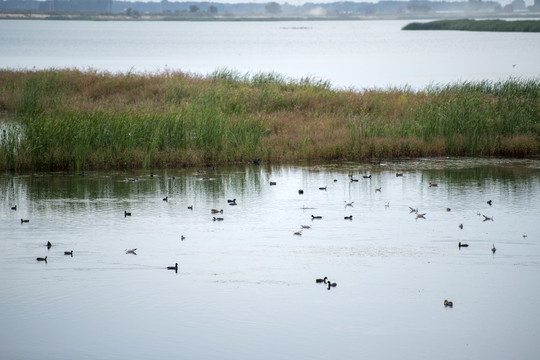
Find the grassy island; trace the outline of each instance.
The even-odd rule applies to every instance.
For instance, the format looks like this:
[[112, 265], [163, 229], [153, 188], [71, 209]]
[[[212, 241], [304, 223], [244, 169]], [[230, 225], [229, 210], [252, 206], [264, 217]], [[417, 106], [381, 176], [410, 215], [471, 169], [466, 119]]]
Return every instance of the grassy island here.
[[65, 70], [19, 71], [0, 70], [0, 169], [84, 169], [176, 166], [246, 162], [259, 157], [262, 161], [285, 162], [300, 160], [353, 160], [429, 156], [527, 156], [540, 154], [540, 81], [514, 79], [502, 82], [462, 83], [416, 91], [405, 89], [334, 90], [327, 82], [310, 79], [289, 80], [273, 73], [248, 76], [228, 71], [220, 71], [205, 77], [176, 72], [152, 74], [115, 74], [92, 71]]
[[478, 20], [463, 19], [459, 20], [440, 20], [424, 23], [414, 22], [409, 24], [402, 28], [402, 30], [449, 30], [472, 31], [506, 32], [540, 32], [540, 20], [519, 20], [515, 21], [497, 20]]

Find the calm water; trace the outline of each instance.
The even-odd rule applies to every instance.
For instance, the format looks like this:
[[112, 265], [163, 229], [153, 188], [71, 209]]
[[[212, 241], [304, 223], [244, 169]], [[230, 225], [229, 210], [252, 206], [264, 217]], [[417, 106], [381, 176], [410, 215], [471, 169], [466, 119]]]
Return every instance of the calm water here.
[[225, 68], [245, 73], [276, 72], [293, 78], [310, 77], [329, 81], [336, 87], [366, 88], [409, 85], [415, 88], [434, 84], [460, 81], [505, 79], [509, 77], [537, 78], [540, 74], [540, 33], [504, 33], [436, 31], [400, 31], [409, 21], [235, 22], [120, 22], [0, 20], [0, 68], [60, 68], [71, 67], [112, 71], [161, 71], [166, 69], [205, 74]]
[[[352, 163], [303, 166], [249, 166], [208, 170], [205, 175], [184, 169], [149, 172], [89, 172], [83, 177], [70, 173], [0, 174], [0, 243], [0, 345], [3, 359], [141, 359], [174, 357], [188, 359], [367, 359], [539, 359], [538, 335], [540, 296], [540, 160], [433, 159], [372, 165]], [[330, 290], [313, 280], [326, 275], [338, 285]], [[224, 222], [212, 221], [211, 208], [223, 209]], [[423, 220], [410, 212], [409, 205], [426, 214]], [[292, 234], [303, 225], [312, 225], [299, 236]], [[445, 298], [454, 301], [453, 309], [442, 306]], [[178, 274], [165, 268], [179, 262]], [[36, 257], [48, 256], [48, 263], [36, 262]], [[458, 241], [471, 245], [459, 250]], [[486, 222], [478, 213], [494, 217]], [[349, 182], [349, 172], [360, 181]], [[226, 203], [236, 197], [237, 207]], [[311, 215], [321, 215], [322, 220], [311, 220]], [[125, 253], [135, 247], [137, 256]], [[138, 182], [123, 181], [137, 176]], [[73, 257], [63, 255], [73, 249]], [[21, 225], [20, 218], [31, 220]]]

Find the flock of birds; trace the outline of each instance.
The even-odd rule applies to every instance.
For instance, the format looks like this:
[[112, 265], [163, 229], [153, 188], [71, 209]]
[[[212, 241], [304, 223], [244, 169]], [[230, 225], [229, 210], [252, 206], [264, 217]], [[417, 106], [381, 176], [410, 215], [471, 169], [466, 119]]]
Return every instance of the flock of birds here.
[[[316, 283], [325, 284], [329, 290], [338, 284], [330, 281], [326, 276], [323, 278], [317, 278]], [[224, 212], [223, 209], [216, 209], [212, 208], [210, 212], [215, 215], [212, 219], [214, 221], [223, 221], [225, 218], [218, 216]], [[410, 212], [415, 214], [417, 219], [425, 219], [426, 213], [421, 213], [418, 209], [409, 206]], [[293, 235], [300, 236], [304, 229], [310, 229], [312, 225], [301, 225], [301, 229], [293, 232]], [[494, 221], [493, 217], [478, 213], [476, 214], [484, 217], [483, 221]], [[136, 255], [137, 248], [124, 250], [126, 254]], [[228, 206], [235, 206], [238, 204], [236, 198], [227, 201]], [[178, 272], [178, 262], [173, 266], [167, 266], [166, 269]], [[467, 243], [458, 242], [458, 249], [470, 247]], [[453, 301], [444, 300], [444, 307], [453, 307]], [[47, 263], [47, 256], [35, 258], [39, 262], [43, 262]], [[315, 220], [322, 219], [322, 215], [311, 215], [311, 220]], [[73, 257], [73, 250], [64, 251], [64, 255]], [[354, 202], [349, 202], [345, 201], [345, 208], [349, 207], [353, 207]], [[358, 179], [349, 174], [350, 182], [358, 182]], [[353, 215], [344, 216], [345, 220], [353, 221]], [[428, 187], [437, 187], [439, 184], [430, 182]], [[124, 211], [124, 217], [132, 216], [131, 212]], [[27, 223], [31, 220], [21, 218], [21, 224]], [[493, 243], [491, 250], [494, 255], [497, 249]], [[371, 179], [373, 175], [363, 175], [363, 179]], [[382, 187], [377, 187], [374, 192], [382, 192]], [[319, 190], [327, 191], [327, 186], [319, 187]], [[303, 195], [305, 190], [299, 189], [297, 194]], [[49, 241], [45, 246], [49, 249], [53, 246]], [[126, 181], [132, 182], [138, 180], [135, 178], [130, 178]], [[270, 186], [275, 186], [278, 182], [270, 181]], [[10, 210], [17, 211], [17, 206], [13, 205]], [[488, 199], [487, 204], [493, 206], [493, 201]], [[398, 172], [395, 177], [402, 177], [403, 173]], [[163, 201], [168, 202], [170, 197], [166, 196]], [[193, 205], [189, 205], [188, 209], [193, 211]], [[463, 230], [463, 224], [459, 224], [459, 228]], [[389, 207], [389, 203], [385, 202], [385, 207]], [[181, 235], [181, 240], [185, 239], [185, 235]], [[86, 176], [82, 172], [79, 176]], [[445, 210], [451, 211], [450, 207]], [[334, 178], [334, 183], [338, 180]], [[524, 239], [527, 235], [523, 234]]]

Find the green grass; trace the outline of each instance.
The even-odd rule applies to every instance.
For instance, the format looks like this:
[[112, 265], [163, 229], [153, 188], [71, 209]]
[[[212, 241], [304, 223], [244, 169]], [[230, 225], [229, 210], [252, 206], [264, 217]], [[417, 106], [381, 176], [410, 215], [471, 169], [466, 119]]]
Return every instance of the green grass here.
[[328, 82], [312, 79], [291, 80], [274, 73], [244, 75], [228, 70], [218, 71], [204, 78], [175, 72], [152, 74], [117, 74], [72, 70], [47, 70], [43, 71], [0, 71], [0, 114], [4, 114], [0, 124], [0, 169], [73, 169], [155, 167], [247, 162], [257, 158], [273, 162], [304, 160], [359, 160], [383, 157], [446, 156], [529, 156], [540, 154], [540, 83], [536, 80], [515, 79], [501, 82], [467, 82], [415, 91], [404, 89], [349, 91], [332, 90]]
[[540, 20], [519, 20], [515, 21], [497, 20], [480, 20], [460, 19], [458, 20], [440, 20], [424, 23], [413, 22], [406, 25], [402, 30], [448, 30], [471, 31], [509, 32], [540, 32]]

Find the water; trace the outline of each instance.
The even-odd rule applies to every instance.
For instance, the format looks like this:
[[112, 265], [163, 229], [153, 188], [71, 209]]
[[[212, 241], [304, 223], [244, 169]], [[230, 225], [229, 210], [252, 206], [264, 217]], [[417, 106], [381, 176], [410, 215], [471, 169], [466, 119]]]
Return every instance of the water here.
[[334, 86], [340, 88], [405, 87], [422, 88], [432, 84], [445, 84], [460, 81], [497, 80], [513, 77], [538, 78], [540, 74], [540, 33], [508, 33], [441, 31], [400, 31], [410, 21], [358, 21], [280, 22], [123, 22], [0, 20], [0, 68], [23, 69], [63, 68], [70, 67], [114, 72], [121, 71], [151, 72], [169, 70], [206, 74], [225, 68], [244, 73], [274, 72], [297, 79], [304, 77], [327, 80]]
[[[63, 172], [0, 175], [0, 243], [0, 348], [5, 359], [139, 359], [177, 357], [192, 359], [357, 359], [360, 353], [365, 358], [439, 359], [537, 359], [540, 355], [536, 337], [540, 316], [540, 251], [538, 217], [540, 210], [540, 164], [539, 160], [433, 159], [386, 163], [381, 166], [353, 163], [316, 165], [223, 167], [200, 174], [191, 169], [173, 169], [151, 172], [88, 172], [85, 177]], [[313, 280], [326, 275], [338, 285], [330, 290]], [[222, 209], [224, 221], [212, 221], [211, 208]], [[303, 225], [312, 225], [299, 236], [292, 234]], [[445, 298], [454, 301], [453, 309], [443, 307]], [[178, 274], [165, 268], [179, 262]], [[409, 206], [427, 215], [418, 219]], [[494, 221], [485, 221], [477, 213], [493, 216]], [[37, 262], [36, 257], [48, 257], [47, 263]], [[137, 247], [136, 256], [124, 251]], [[458, 241], [471, 245], [460, 250]], [[236, 197], [237, 207], [226, 203]], [[321, 215], [322, 220], [312, 220], [310, 215]], [[350, 182], [349, 172], [360, 181]], [[135, 183], [124, 180], [131, 177], [139, 178]], [[73, 257], [63, 255], [73, 249]], [[20, 218], [31, 220], [21, 225]]]

